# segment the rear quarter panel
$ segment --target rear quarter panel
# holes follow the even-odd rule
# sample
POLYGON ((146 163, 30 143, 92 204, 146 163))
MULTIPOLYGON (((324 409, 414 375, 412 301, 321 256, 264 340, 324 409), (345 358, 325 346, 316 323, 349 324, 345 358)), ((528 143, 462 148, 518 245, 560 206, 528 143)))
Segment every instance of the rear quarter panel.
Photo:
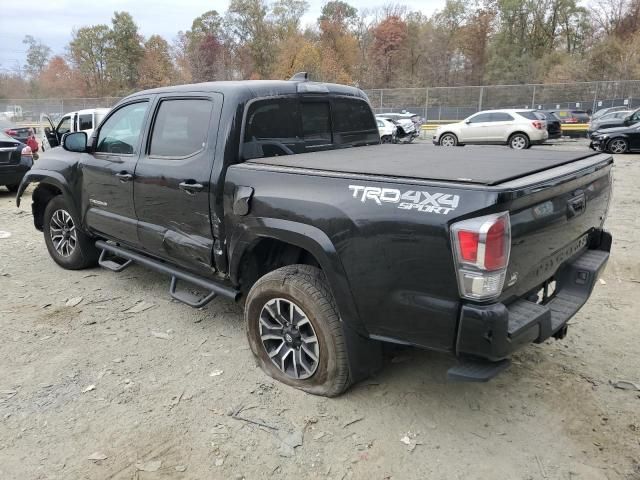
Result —
POLYGON ((317 237, 325 238, 329 244, 315 249, 326 258, 318 258, 329 280, 343 319, 362 325, 368 334, 394 341, 415 344, 438 350, 449 351, 453 349, 459 305, 458 291, 451 253, 448 225, 454 218, 467 215, 495 202, 496 194, 478 190, 459 191, 450 187, 421 184, 415 185, 355 177, 349 178, 267 167, 244 164, 228 168, 225 190, 225 224, 233 266, 258 229, 260 235, 268 236, 269 225, 281 220, 290 222, 318 243, 317 237), (374 195, 363 197, 365 187, 384 190, 386 200, 392 200, 408 192, 419 192, 419 201, 432 206, 432 211, 399 208, 403 201, 384 201, 374 195), (237 186, 251 186, 254 190, 250 212, 245 217, 232 214, 233 193, 237 186), (439 198, 449 202, 447 207, 436 208, 439 198), (351 298, 354 306, 353 311, 347 306, 351 298), (452 199, 457 196, 456 207, 452 208, 452 199))

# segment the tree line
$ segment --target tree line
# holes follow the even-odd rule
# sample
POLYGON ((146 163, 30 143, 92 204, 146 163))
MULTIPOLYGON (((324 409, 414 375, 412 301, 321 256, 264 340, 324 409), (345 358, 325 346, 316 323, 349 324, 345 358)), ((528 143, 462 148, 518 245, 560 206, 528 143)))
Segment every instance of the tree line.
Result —
POLYGON ((178 32, 171 42, 157 34, 144 39, 131 15, 126 12, 115 12, 109 24, 86 26, 73 31, 65 55, 52 55, 49 47, 29 34, 23 39, 27 49, 25 66, 20 73, 0 72, 0 97, 82 97, 121 96, 137 90, 176 84, 220 80, 288 78, 297 71, 308 71, 314 80, 352 84, 364 88, 378 88, 569 82, 596 80, 640 79, 640 0, 595 0, 586 6, 577 0, 448 0, 443 8, 429 16, 398 3, 379 8, 358 10, 343 0, 327 1, 314 25, 303 25, 302 20, 310 5, 304 0, 231 0, 227 12, 208 11, 194 19, 190 30, 178 32))

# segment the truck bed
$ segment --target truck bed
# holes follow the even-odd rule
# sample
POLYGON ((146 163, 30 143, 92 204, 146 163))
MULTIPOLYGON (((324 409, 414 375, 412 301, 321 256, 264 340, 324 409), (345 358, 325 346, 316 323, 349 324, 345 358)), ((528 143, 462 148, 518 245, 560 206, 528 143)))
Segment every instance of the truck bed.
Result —
POLYGON ((333 150, 293 155, 254 159, 247 163, 335 172, 440 181, 445 181, 491 186, 514 180, 546 170, 580 160, 600 155, 605 159, 604 155, 595 152, 563 151, 552 149, 536 149, 520 151, 502 147, 482 147, 438 148, 425 144, 411 144, 409 145, 381 145, 333 150))

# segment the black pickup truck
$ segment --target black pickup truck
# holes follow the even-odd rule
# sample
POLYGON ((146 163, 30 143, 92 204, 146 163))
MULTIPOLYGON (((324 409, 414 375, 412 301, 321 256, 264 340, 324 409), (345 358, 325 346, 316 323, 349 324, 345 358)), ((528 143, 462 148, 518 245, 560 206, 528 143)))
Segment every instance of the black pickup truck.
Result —
POLYGON ((300 76, 291 81, 217 82, 149 90, 131 95, 114 107, 89 140, 83 132, 65 135, 62 148, 51 149, 26 176, 18 191, 18 202, 28 184, 37 182, 32 203, 35 227, 42 232, 51 257, 65 269, 79 269, 99 265, 119 272, 134 262, 171 276, 170 295, 192 307, 201 307, 218 295, 244 303, 248 341, 261 367, 274 378, 311 393, 333 396, 380 367, 383 342, 417 346, 454 354, 458 359, 448 373, 451 379, 480 381, 489 379, 508 365, 510 354, 520 346, 566 335, 567 323, 588 298, 609 256, 612 236, 602 229, 610 200, 612 156, 588 152, 516 151, 494 148, 436 151, 429 145, 380 145, 376 122, 364 92, 352 87, 310 82, 300 76))

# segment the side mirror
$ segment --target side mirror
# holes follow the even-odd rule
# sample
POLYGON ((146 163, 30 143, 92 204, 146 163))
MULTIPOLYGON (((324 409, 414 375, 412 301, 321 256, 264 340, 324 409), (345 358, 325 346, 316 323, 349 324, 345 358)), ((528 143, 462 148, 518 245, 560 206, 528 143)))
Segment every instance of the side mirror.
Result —
POLYGON ((76 132, 72 133, 68 133, 63 136, 62 143, 63 148, 68 151, 82 153, 87 151, 87 134, 84 132, 76 132))
POLYGON ((465 120, 464 122, 465 124, 469 124, 472 122, 469 120, 465 120))

